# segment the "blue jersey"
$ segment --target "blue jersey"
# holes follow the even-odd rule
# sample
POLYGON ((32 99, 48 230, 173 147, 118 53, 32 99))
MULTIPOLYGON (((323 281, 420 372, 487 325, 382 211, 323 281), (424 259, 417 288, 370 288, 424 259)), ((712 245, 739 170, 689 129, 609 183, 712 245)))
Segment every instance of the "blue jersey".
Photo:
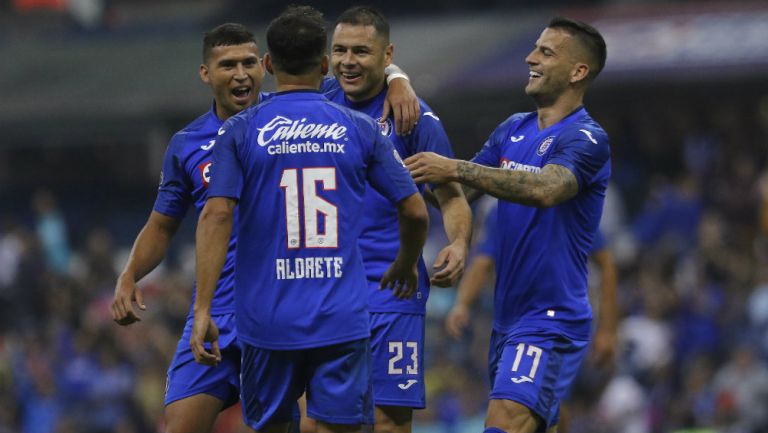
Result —
MULTIPOLYGON (((405 300, 397 299, 386 292, 378 289, 382 276, 396 257, 400 246, 397 208, 376 190, 368 188, 364 199, 366 210, 362 216, 362 232, 359 240, 359 244, 369 284, 369 311, 374 312, 398 312, 424 314, 426 302, 429 294, 429 277, 422 257, 418 262, 419 282, 418 292, 411 298, 405 300)), ((439 119, 423 101, 419 100, 422 115, 412 133, 404 137, 395 134, 392 116, 380 124, 383 133, 390 138, 400 156, 404 159, 420 152, 433 152, 449 157, 453 157, 451 146, 446 133, 439 119)), ((364 102, 355 103, 347 99, 342 89, 337 84, 324 93, 329 100, 366 114, 374 119, 380 119, 387 90, 386 86, 377 96, 364 102)))
POLYGON ((315 90, 276 93, 272 98, 233 117, 224 124, 214 150, 214 162, 209 195, 238 199, 240 223, 235 282, 238 338, 255 347, 274 350, 290 350, 324 346, 369 337, 369 325, 365 274, 357 244, 366 186, 369 182, 391 201, 399 202, 418 191, 390 141, 381 134, 375 122, 366 116, 332 103, 315 90))
MULTIPOLYGON (((496 260, 496 256, 498 239, 494 232, 496 225, 498 211, 497 207, 498 203, 495 203, 489 211, 484 220, 484 231, 483 236, 477 247, 477 254, 490 257, 496 260)), ((607 240, 601 230, 598 229, 595 233, 593 242, 589 252, 590 256, 607 247, 607 240)))
POLYGON ((610 171, 610 150, 607 135, 582 107, 550 127, 539 131, 536 112, 512 115, 495 130, 473 161, 483 165, 505 169, 539 172, 547 163, 567 167, 576 177, 579 189, 576 196, 558 205, 548 208, 540 208, 499 200, 497 222, 494 232, 498 235, 496 260, 497 270, 494 329, 505 333, 519 327, 542 327, 553 328, 572 338, 589 338, 592 313, 587 295, 587 259, 599 224, 610 171))
MULTIPOLYGON (((154 210, 164 215, 178 219, 183 219, 190 204, 194 204, 197 217, 205 204, 209 183, 214 139, 223 122, 217 117, 214 104, 210 111, 196 119, 173 136, 167 149, 164 158, 159 189, 154 206, 154 210)), ((237 236, 235 223, 230 241, 224 266, 213 299, 211 313, 215 315, 234 312, 234 254, 237 236)), ((193 306, 196 293, 196 286, 193 290, 193 306)))

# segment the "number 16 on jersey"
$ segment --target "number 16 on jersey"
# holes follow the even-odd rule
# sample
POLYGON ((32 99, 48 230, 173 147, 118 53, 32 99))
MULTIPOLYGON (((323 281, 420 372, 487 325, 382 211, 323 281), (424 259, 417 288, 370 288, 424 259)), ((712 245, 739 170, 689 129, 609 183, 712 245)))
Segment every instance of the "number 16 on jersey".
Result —
POLYGON ((281 175, 280 186, 285 192, 285 205, 287 244, 288 249, 297 249, 302 247, 301 242, 301 213, 303 213, 304 248, 338 248, 338 210, 336 206, 319 196, 317 187, 319 182, 323 191, 336 190, 336 167, 312 167, 300 169, 285 169, 281 175), (321 213, 324 229, 320 232, 321 213), (303 203, 303 212, 299 211, 303 203))

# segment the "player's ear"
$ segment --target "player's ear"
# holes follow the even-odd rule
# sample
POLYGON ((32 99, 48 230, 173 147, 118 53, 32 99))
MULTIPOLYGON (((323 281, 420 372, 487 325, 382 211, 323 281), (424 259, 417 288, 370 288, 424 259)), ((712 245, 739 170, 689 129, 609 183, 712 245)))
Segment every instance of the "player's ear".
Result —
POLYGON ((321 60, 321 71, 323 76, 327 75, 329 70, 329 57, 326 55, 324 55, 321 60))
POLYGON ((258 60, 259 68, 259 79, 262 81, 266 73, 265 70, 264 62, 264 58, 262 57, 261 56, 258 60))
POLYGON ((205 64, 201 64, 199 68, 199 75, 201 80, 206 84, 210 84, 209 70, 207 65, 205 64))
POLYGON ((384 52, 385 58, 385 67, 391 65, 393 59, 394 49, 394 45, 390 43, 386 47, 384 52))
POLYGON ((585 63, 576 63, 573 68, 571 74, 570 83, 574 84, 585 80, 589 74, 589 65, 585 63))
POLYGON ((263 58, 263 61, 264 69, 272 75, 274 75, 273 67, 272 62, 271 56, 269 52, 266 52, 263 58))

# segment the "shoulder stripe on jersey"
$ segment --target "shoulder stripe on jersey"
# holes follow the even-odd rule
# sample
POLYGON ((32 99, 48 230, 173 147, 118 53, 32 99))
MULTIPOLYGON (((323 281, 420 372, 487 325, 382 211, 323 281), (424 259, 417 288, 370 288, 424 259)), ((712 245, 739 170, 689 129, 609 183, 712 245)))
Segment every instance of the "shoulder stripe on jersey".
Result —
POLYGON ((584 133, 588 138, 589 140, 595 144, 599 143, 593 138, 593 137, 590 131, 589 131, 585 129, 579 129, 579 131, 584 133))

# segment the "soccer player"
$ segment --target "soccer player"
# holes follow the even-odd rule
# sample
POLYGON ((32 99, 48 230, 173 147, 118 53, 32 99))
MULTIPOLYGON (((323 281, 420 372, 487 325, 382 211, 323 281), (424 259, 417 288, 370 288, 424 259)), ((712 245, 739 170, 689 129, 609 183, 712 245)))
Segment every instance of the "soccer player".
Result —
MULTIPOLYGON (((604 374, 610 374, 615 353, 618 311, 616 301, 617 279, 617 270, 603 234, 598 229, 590 253, 590 260, 598 270, 599 275, 598 298, 599 318, 595 327, 594 336, 591 343, 589 361, 604 374)), ((493 230, 496 226, 497 210, 495 204, 484 221, 485 233, 476 253, 469 263, 459 286, 456 300, 453 307, 446 317, 445 322, 446 330, 451 337, 459 339, 471 320, 471 310, 482 289, 486 286, 495 272, 497 238, 493 230)), ((567 419, 570 396, 561 405, 560 422, 558 426, 559 432, 567 431, 567 419)), ((583 368, 575 380, 578 385, 580 376, 587 376, 583 368)))
MULTIPOLYGON (((252 33, 240 24, 223 24, 206 33, 203 40, 203 62, 199 70, 201 80, 211 88, 214 98, 211 109, 173 136, 165 155, 158 194, 152 211, 146 224, 135 240, 129 259, 117 282, 112 307, 113 318, 119 325, 128 325, 141 320, 133 305, 134 300, 141 310, 145 309, 142 292, 135 284, 160 263, 190 204, 199 212, 205 203, 210 175, 212 144, 219 129, 225 120, 258 100, 264 72, 262 68, 257 45, 252 33)), ((239 401, 240 350, 235 338, 233 287, 235 234, 228 243, 227 257, 210 312, 222 333, 221 344, 222 361, 216 368, 206 368, 195 363, 189 344, 192 322, 190 314, 168 371, 165 405, 166 432, 211 432, 219 411, 239 401)))
MULTIPOLYGON (((411 433, 412 409, 425 407, 424 361, 425 307, 429 293, 430 281, 423 259, 419 259, 419 283, 417 295, 409 299, 399 299, 379 290, 379 281, 396 255, 400 245, 397 236, 397 210, 387 198, 373 189, 368 189, 364 198, 366 209, 362 216, 362 231, 359 244, 368 282, 373 362, 373 387, 375 407, 375 432, 411 433)), ((384 69, 392 62, 394 48, 389 39, 389 24, 378 11, 369 7, 356 6, 344 11, 336 21, 331 46, 331 62, 338 86, 325 94, 330 100, 378 119, 385 135, 391 137, 398 154, 404 158, 420 152, 429 151, 452 157, 450 142, 437 115, 420 99, 422 116, 410 135, 400 137, 393 134, 393 120, 382 113, 382 103, 388 87, 384 69)), ((444 224, 450 244, 439 253, 433 266, 436 270, 431 279, 432 284, 444 287, 454 284, 462 274, 471 232, 471 211, 457 182, 448 182, 434 187, 434 194, 442 211, 444 224)))
POLYGON ((583 98, 588 86, 603 68, 606 56, 605 42, 599 32, 587 24, 559 17, 552 20, 540 35, 526 61, 529 66, 529 79, 525 89, 537 105, 537 112, 514 114, 496 129, 472 162, 453 160, 431 153, 421 153, 407 159, 406 164, 417 183, 457 181, 480 192, 499 198, 498 220, 494 232, 498 237, 497 275, 494 304, 495 313, 489 360, 491 390, 485 433, 554 431, 558 422, 560 402, 574 378, 588 346, 592 314, 587 296, 587 257, 600 220, 610 169, 610 150, 607 135, 583 108, 583 98))
MULTIPOLYGON (((259 94, 264 74, 257 45, 252 33, 240 24, 220 25, 206 33, 203 40, 203 62, 200 67, 200 79, 212 89, 214 101, 210 110, 173 136, 165 156, 158 195, 149 219, 135 240, 131 254, 117 282, 112 307, 113 318, 118 324, 126 326, 141 320, 133 302, 142 310, 146 308, 141 290, 135 284, 160 263, 190 204, 194 205, 197 212, 201 211, 206 199, 214 141, 224 121, 267 95, 259 94)), ((222 275, 218 283, 211 312, 222 333, 221 340, 222 362, 215 368, 196 365, 188 340, 192 326, 191 311, 168 373, 165 418, 167 432, 211 432, 219 411, 239 401, 240 348, 235 339, 233 276, 236 235, 233 231, 222 275)), ((392 88, 393 112, 401 115, 401 127, 407 130, 415 121, 411 99, 412 90, 405 79, 394 79, 392 88)), ((393 73, 402 72, 394 66, 393 73)), ((332 78, 323 83, 328 86, 332 78)), ((412 100, 418 104, 414 94, 412 100)))
POLYGON ((238 338, 243 348, 241 381, 245 421, 257 431, 286 432, 290 425, 298 397, 306 390, 308 411, 318 422, 318 432, 360 431, 360 423, 372 423, 369 329, 365 275, 357 243, 367 183, 397 205, 400 227, 401 250, 382 278, 381 287, 391 287, 397 297, 411 297, 416 289, 418 258, 426 236, 427 216, 425 204, 389 140, 382 135, 375 120, 330 102, 318 91, 328 65, 325 24, 320 13, 308 6, 292 7, 270 23, 267 32, 268 53, 264 57, 265 68, 276 76, 278 92, 269 100, 228 119, 214 145, 214 164, 208 198, 197 228, 197 289, 191 345, 197 361, 211 366, 221 362, 217 325, 211 318, 211 298, 224 261, 235 208, 238 204, 239 236, 236 257, 235 289, 238 338), (203 342, 212 341, 208 349, 203 342))
MULTIPOLYGON (((598 306, 600 311, 591 346, 591 357, 597 366, 607 367, 614 359, 618 316, 616 295, 617 287, 617 271, 613 256, 608 248, 605 237, 599 229, 595 234, 594 241, 590 249, 590 259, 597 269, 600 276, 598 291, 599 295, 598 306)), ((445 329, 451 337, 458 339, 471 320, 471 311, 481 291, 491 280, 491 276, 495 273, 497 237, 493 231, 497 224, 497 208, 495 204, 487 215, 484 222, 485 232, 474 256, 470 262, 458 288, 454 305, 445 320, 445 329)))

